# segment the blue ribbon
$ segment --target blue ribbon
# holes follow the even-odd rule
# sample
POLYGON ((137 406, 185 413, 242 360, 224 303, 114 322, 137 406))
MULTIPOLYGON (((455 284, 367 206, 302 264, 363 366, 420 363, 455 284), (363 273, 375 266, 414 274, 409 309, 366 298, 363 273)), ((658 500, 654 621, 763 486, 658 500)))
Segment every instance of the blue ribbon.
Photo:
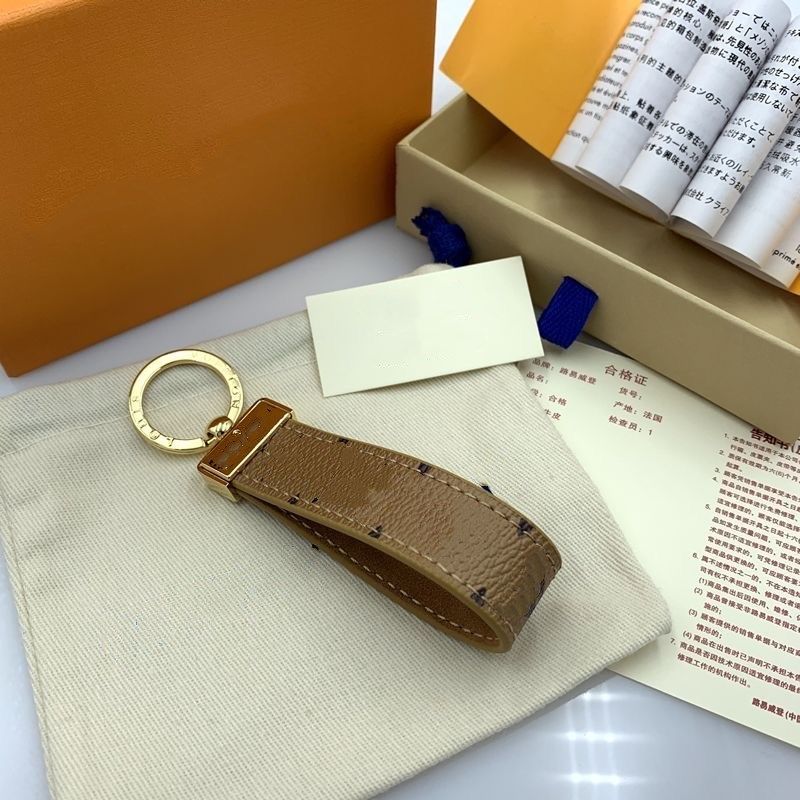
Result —
MULTIPOLYGON (((539 331, 542 338, 563 348, 567 348, 577 339, 598 299, 596 293, 573 278, 567 276, 554 294, 538 320, 539 331)), ((455 267, 464 266, 472 260, 472 253, 463 230, 459 225, 449 222, 442 212, 432 207, 423 207, 419 215, 413 218, 412 222, 426 239, 434 259, 438 263, 445 263, 455 267)))
POLYGON ((420 214, 412 219, 412 222, 426 239, 435 262, 448 264, 454 267, 460 267, 469 263, 472 258, 472 253, 462 228, 456 224, 450 223, 442 213, 436 209, 429 207, 423 207, 420 214))
POLYGON ((598 299, 598 294, 571 277, 565 277, 538 319, 539 332, 542 338, 556 345, 566 349, 577 339, 598 299))

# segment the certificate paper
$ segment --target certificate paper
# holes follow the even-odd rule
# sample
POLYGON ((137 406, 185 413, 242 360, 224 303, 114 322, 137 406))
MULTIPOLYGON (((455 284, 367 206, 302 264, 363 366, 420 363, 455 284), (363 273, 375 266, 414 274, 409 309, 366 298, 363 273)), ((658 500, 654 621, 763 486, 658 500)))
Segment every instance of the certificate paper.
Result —
POLYGON ((602 494, 642 565, 646 568, 668 602, 673 622, 673 631, 612 668, 619 673, 796 746, 800 746, 800 444, 780 442, 630 359, 578 343, 565 352, 547 346, 543 357, 520 365, 533 391, 602 494))

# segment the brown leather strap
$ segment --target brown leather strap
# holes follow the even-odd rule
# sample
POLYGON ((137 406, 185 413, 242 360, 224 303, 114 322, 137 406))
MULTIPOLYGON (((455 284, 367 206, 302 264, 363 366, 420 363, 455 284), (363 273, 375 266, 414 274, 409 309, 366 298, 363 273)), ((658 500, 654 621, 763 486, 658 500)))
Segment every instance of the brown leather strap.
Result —
MULTIPOLYGON (((562 563, 555 547, 534 523, 489 492, 445 470, 403 454, 319 430, 286 417, 271 431, 265 444, 242 465, 229 484, 234 493, 291 524, 304 537, 402 606, 450 635, 487 650, 501 652, 509 649, 562 563)), ((238 447, 234 437, 227 435, 214 447, 212 462, 223 463, 228 450, 238 447)))

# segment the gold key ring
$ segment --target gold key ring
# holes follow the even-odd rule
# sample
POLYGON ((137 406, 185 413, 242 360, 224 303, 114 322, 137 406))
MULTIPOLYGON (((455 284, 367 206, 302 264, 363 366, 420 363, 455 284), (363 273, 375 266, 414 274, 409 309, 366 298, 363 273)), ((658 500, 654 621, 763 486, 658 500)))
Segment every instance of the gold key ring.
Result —
POLYGON ((130 416, 139 434, 151 445, 168 452, 189 454, 200 452, 206 449, 224 434, 238 419, 243 409, 243 392, 240 379, 231 366, 221 358, 205 351, 192 349, 174 351, 158 356, 143 367, 134 380, 131 387, 128 404, 130 416), (146 419, 143 407, 144 394, 151 381, 167 369, 179 365, 199 365, 212 370, 222 378, 228 388, 230 395, 230 406, 226 416, 217 418, 210 423, 204 437, 185 439, 170 436, 155 429, 146 419))

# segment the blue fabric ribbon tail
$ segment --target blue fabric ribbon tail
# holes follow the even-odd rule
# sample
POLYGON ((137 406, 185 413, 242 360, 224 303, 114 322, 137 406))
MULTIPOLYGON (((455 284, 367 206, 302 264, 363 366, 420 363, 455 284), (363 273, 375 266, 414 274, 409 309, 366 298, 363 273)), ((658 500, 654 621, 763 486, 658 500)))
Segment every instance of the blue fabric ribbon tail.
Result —
POLYGON ((549 342, 566 349, 575 341, 585 325, 598 299, 598 295, 592 290, 567 275, 540 316, 538 322, 540 336, 549 342))
POLYGON ((459 225, 449 222, 445 216, 439 210, 429 207, 423 207, 419 215, 413 218, 412 222, 426 239, 435 262, 448 264, 454 267, 460 267, 469 263, 472 258, 472 253, 463 230, 459 225))

